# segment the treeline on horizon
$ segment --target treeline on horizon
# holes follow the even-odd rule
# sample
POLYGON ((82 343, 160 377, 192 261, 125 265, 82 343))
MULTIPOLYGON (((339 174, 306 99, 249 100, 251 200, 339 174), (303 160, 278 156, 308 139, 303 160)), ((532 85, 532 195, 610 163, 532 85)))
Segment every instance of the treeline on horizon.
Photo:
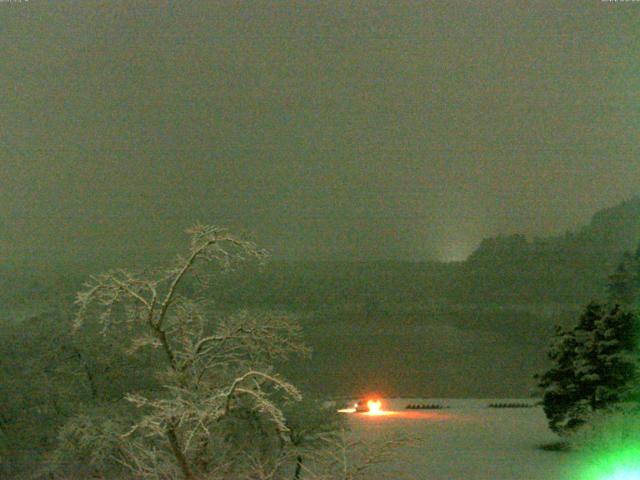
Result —
MULTIPOLYGON (((529 240, 518 234, 485 239, 465 262, 417 262, 390 260, 353 262, 345 261, 293 261, 269 260, 260 270, 241 268, 221 278, 212 293, 221 305, 296 308, 315 308, 321 306, 341 304, 361 304, 365 310, 374 311, 390 305, 413 303, 435 306, 468 305, 539 305, 543 304, 579 306, 592 299, 603 298, 605 280, 625 251, 634 249, 640 239, 640 196, 596 213, 589 225, 557 237, 529 240)), ((31 300, 40 298, 56 303, 69 301, 89 275, 104 270, 101 266, 89 262, 70 266, 61 265, 47 269, 24 269, 19 266, 2 265, 2 291, 0 297, 3 306, 19 305, 27 297, 31 300)))

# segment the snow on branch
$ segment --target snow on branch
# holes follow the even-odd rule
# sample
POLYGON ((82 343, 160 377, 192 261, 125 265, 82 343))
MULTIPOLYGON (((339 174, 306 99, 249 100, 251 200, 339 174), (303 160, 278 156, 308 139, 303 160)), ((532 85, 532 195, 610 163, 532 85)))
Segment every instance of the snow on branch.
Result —
MULTIPOLYGON (((230 315, 212 315, 211 305, 198 297, 191 297, 187 276, 202 286, 208 284, 208 272, 227 269, 235 262, 251 258, 262 260, 266 255, 254 243, 235 236, 222 228, 198 224, 188 231, 191 236, 188 252, 167 269, 138 274, 122 270, 113 270, 90 278, 75 300, 78 310, 74 328, 79 328, 86 319, 94 318, 106 329, 125 323, 134 333, 128 353, 135 354, 140 348, 151 347, 165 352, 169 368, 158 365, 158 376, 165 388, 151 397, 132 392, 124 398, 138 408, 139 414, 131 427, 121 437, 126 452, 120 457, 120 463, 143 478, 155 478, 153 472, 173 472, 167 478, 179 477, 191 479, 223 466, 228 458, 217 453, 229 451, 230 432, 241 423, 247 429, 256 428, 273 442, 275 458, 280 458, 289 430, 281 406, 301 401, 301 394, 294 386, 273 372, 273 363, 292 354, 308 355, 309 349, 303 344, 301 327, 285 314, 243 311, 230 315)), ((274 471, 274 463, 269 463, 268 471, 274 471)), ((234 448, 245 448, 239 442, 234 448)))

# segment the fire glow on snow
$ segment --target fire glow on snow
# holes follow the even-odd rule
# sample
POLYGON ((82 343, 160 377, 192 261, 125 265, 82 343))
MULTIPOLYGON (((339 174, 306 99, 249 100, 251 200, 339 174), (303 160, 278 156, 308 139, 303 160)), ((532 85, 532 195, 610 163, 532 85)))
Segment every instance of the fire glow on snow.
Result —
POLYGON ((370 400, 367 402, 367 406, 369 410, 369 412, 368 413, 372 415, 379 415, 385 413, 382 409, 382 405, 380 400, 370 400))
POLYGON ((339 409, 339 413, 357 414, 358 416, 369 417, 379 417, 392 416, 398 419, 421 420, 425 420, 438 421, 454 419, 456 416, 439 412, 426 412, 398 410, 391 410, 385 409, 382 401, 378 399, 371 399, 366 402, 367 410, 362 411, 358 409, 358 403, 354 404, 354 406, 349 408, 339 409))
POLYGON ((361 414, 373 416, 388 415, 396 413, 396 412, 387 411, 382 408, 382 404, 381 400, 377 399, 369 399, 366 403, 366 410, 359 410, 358 403, 354 404, 353 408, 340 409, 338 412, 343 413, 361 413, 361 414))

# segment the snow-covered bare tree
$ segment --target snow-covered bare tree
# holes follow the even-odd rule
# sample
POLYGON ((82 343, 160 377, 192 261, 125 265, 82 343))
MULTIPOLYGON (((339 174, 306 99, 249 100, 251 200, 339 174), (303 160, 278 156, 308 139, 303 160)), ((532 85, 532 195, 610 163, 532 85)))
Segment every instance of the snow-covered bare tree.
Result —
POLYGON ((181 256, 170 268, 139 275, 125 270, 116 270, 92 277, 77 297, 78 313, 74 327, 80 328, 84 322, 99 321, 106 335, 113 329, 127 329, 132 337, 127 349, 132 356, 146 349, 158 350, 157 374, 164 388, 154 392, 130 392, 125 398, 136 409, 127 421, 82 415, 70 421, 61 433, 61 450, 83 452, 89 444, 91 453, 86 460, 98 470, 117 465, 132 472, 136 478, 170 479, 277 478, 277 473, 286 467, 291 439, 282 406, 302 398, 296 388, 273 371, 272 364, 292 354, 307 354, 298 324, 282 314, 242 312, 227 316, 215 312, 202 295, 211 284, 212 275, 230 268, 235 262, 250 258, 261 260, 266 255, 252 243, 217 227, 198 225, 190 230, 191 242, 186 256, 181 256))
POLYGON ((411 447, 419 441, 419 437, 401 434, 393 434, 379 437, 373 440, 353 438, 343 429, 339 435, 328 438, 329 446, 324 471, 329 473, 324 479, 359 480, 378 478, 404 480, 418 480, 418 477, 402 467, 402 463, 398 461, 398 456, 401 450, 411 447))

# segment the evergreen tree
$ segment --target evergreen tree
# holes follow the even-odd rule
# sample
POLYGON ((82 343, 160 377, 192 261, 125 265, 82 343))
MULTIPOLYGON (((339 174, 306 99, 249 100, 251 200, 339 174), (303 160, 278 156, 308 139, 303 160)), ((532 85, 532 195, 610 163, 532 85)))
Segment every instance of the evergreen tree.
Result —
POLYGON ((602 380, 601 371, 598 355, 598 341, 596 332, 598 327, 598 323, 605 314, 605 306, 592 302, 586 308, 580 318, 577 326, 574 330, 576 341, 574 365, 575 383, 578 393, 579 399, 573 410, 576 417, 581 417, 586 411, 599 409, 602 405, 597 400, 595 393, 598 386, 602 380))
POLYGON ((607 286, 609 302, 613 304, 625 305, 629 305, 633 304, 636 295, 634 281, 633 257, 627 252, 618 266, 613 274, 609 276, 609 282, 607 286))
POLYGON ((543 400, 543 408, 551 429, 557 433, 574 426, 571 417, 567 414, 578 399, 575 376, 574 366, 577 344, 574 332, 558 326, 548 355, 554 366, 538 377, 540 387, 544 389, 543 400))
POLYGON ((625 307, 634 308, 640 307, 640 245, 639 245, 634 253, 626 252, 623 256, 621 261, 613 274, 609 276, 609 282, 607 286, 608 296, 608 301, 613 305, 618 304, 625 307))
POLYGON ((611 408, 620 402, 635 399, 637 395, 631 390, 635 384, 638 358, 637 347, 636 318, 618 306, 610 307, 593 302, 587 306, 580 318, 577 326, 571 330, 557 329, 555 339, 549 353, 550 360, 554 363, 553 367, 539 377, 539 385, 544 391, 542 404, 551 429, 558 433, 568 433, 583 424, 594 411, 611 408))
POLYGON ((633 305, 636 309, 640 308, 640 242, 633 256, 633 262, 632 285, 633 291, 635 292, 635 296, 633 305))
POLYGON ((634 388, 637 384, 636 371, 638 360, 638 339, 637 320, 636 316, 615 305, 611 310, 598 321, 596 327, 595 337, 599 382, 594 393, 596 405, 606 405, 632 399, 635 395, 634 388))

